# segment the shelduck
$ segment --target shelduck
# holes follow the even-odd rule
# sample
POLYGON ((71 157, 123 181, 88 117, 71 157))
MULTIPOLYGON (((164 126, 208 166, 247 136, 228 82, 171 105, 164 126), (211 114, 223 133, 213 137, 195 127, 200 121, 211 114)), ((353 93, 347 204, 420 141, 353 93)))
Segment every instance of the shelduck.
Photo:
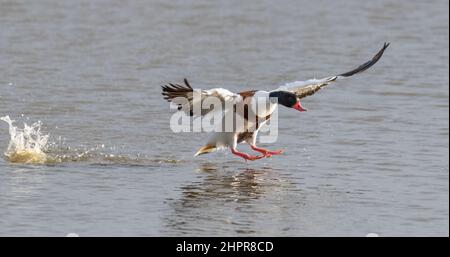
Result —
POLYGON ((237 116, 243 117, 244 122, 240 124, 233 124, 232 130, 225 130, 213 132, 205 145, 198 150, 195 156, 213 152, 220 149, 229 148, 234 155, 244 158, 246 160, 255 160, 281 154, 283 150, 277 150, 273 151, 256 146, 256 140, 259 128, 263 125, 270 119, 273 112, 279 105, 302 112, 306 111, 300 100, 306 97, 314 94, 331 83, 343 78, 349 77, 362 72, 368 69, 380 60, 389 43, 384 43, 382 49, 370 60, 350 71, 337 75, 327 77, 320 79, 313 79, 288 83, 278 88, 271 91, 257 90, 247 90, 239 93, 235 93, 223 88, 216 88, 205 90, 199 90, 192 88, 187 79, 184 79, 184 85, 170 83, 167 85, 162 86, 162 94, 166 100, 177 105, 179 111, 183 111, 190 116, 204 116, 219 110, 196 108, 201 106, 211 97, 218 99, 224 108, 220 108, 222 120, 220 125, 224 125, 226 121, 232 120, 237 116), (253 155, 242 152, 237 149, 238 143, 248 143, 252 149, 260 154, 253 155), (261 102, 262 101, 266 108, 255 108, 256 101, 261 102))

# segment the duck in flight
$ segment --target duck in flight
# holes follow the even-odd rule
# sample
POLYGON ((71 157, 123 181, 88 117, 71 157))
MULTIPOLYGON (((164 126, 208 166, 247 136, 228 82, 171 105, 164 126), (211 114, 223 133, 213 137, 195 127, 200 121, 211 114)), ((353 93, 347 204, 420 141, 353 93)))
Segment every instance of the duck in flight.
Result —
POLYGON ((300 100, 315 93, 326 86, 343 78, 349 77, 362 72, 368 69, 380 60, 389 43, 384 43, 382 49, 370 60, 350 71, 341 74, 319 79, 313 79, 288 83, 272 91, 256 90, 249 90, 238 93, 234 93, 224 88, 215 88, 207 90, 198 90, 191 87, 186 78, 183 85, 168 83, 170 84, 162 86, 162 94, 166 100, 177 105, 179 111, 183 111, 190 116, 204 116, 216 110, 212 109, 202 109, 198 110, 193 106, 198 105, 202 106, 210 96, 220 100, 220 102, 227 107, 220 109, 223 113, 222 118, 222 124, 232 116, 240 115, 244 117, 245 121, 243 125, 235 125, 231 131, 227 130, 217 132, 213 132, 206 144, 198 150, 195 156, 213 152, 220 149, 229 148, 234 155, 244 158, 246 160, 255 160, 274 155, 282 154, 282 150, 273 151, 256 146, 256 140, 259 128, 269 120, 274 110, 280 105, 302 112, 306 111, 300 100), (236 146, 240 143, 248 143, 252 149, 260 154, 258 155, 252 155, 239 151, 236 146), (262 101, 266 101, 268 108, 253 108, 255 100, 262 101), (250 113, 254 115, 256 119, 249 119, 250 113))

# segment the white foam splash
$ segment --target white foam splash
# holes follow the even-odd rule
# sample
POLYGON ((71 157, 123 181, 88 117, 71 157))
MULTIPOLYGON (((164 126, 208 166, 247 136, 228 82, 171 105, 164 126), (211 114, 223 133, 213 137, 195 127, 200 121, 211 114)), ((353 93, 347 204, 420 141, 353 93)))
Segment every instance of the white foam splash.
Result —
POLYGON ((44 134, 41 130, 42 124, 41 120, 30 125, 23 123, 23 128, 16 126, 14 120, 11 120, 9 116, 0 117, 0 119, 9 125, 9 131, 10 139, 8 147, 4 154, 9 162, 15 163, 38 164, 55 164, 65 162, 84 162, 92 164, 103 164, 136 165, 152 165, 164 163, 178 163, 182 161, 172 158, 165 159, 163 158, 156 158, 142 154, 129 154, 120 152, 114 147, 108 147, 103 144, 93 147, 86 146, 72 147, 66 144, 62 138, 53 142, 49 140, 49 134, 44 134))
POLYGON ((18 127, 14 126, 14 120, 11 120, 9 116, 5 116, 0 118, 0 120, 5 121, 9 126, 10 141, 7 149, 5 153, 4 153, 8 160, 12 162, 25 163, 44 163, 48 162, 48 158, 45 152, 47 149, 47 144, 49 135, 43 134, 41 130, 42 123, 39 121, 34 123, 30 126, 24 123, 23 129, 18 127))

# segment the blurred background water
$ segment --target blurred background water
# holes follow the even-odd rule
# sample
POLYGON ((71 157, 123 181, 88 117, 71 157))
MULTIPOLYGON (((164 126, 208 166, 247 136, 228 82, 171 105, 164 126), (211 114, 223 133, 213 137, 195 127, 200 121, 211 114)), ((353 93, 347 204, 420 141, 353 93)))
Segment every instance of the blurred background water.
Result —
MULTIPOLYGON (((384 236, 448 236, 449 232, 449 4, 447 0, 424 1, 288 1, 10 1, 0 0, 0 116, 9 115, 18 125, 42 121, 44 132, 50 134, 50 154, 62 156, 61 162, 44 165, 11 164, 6 158, 0 160, 0 235, 35 236, 40 235, 63 236, 71 232, 86 236, 116 235, 121 236, 209 236, 364 236, 370 232, 384 236), (284 155, 245 164, 227 151, 193 158, 194 154, 206 139, 206 134, 173 134, 169 128, 170 109, 160 94, 160 85, 189 78, 193 86, 201 88, 224 87, 236 92, 252 89, 272 89, 287 82, 331 75, 348 70, 370 58, 387 41, 392 43, 382 60, 366 73, 335 84, 302 102, 309 110, 306 114, 280 108, 279 140, 267 148, 286 150, 284 155)), ((9 143, 8 124, 0 122, 0 148, 5 152, 9 143)))

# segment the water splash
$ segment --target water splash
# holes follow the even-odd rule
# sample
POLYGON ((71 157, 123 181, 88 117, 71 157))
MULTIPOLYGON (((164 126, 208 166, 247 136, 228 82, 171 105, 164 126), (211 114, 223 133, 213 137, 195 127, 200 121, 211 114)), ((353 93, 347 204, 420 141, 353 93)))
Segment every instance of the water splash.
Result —
POLYGON ((41 128, 42 124, 40 121, 36 122, 29 126, 28 124, 24 123, 23 129, 13 125, 15 121, 11 120, 9 116, 5 116, 0 118, 0 120, 5 121, 9 126, 10 141, 7 149, 4 154, 10 162, 17 163, 21 163, 40 164, 47 163, 51 161, 45 152, 47 149, 47 144, 49 136, 41 132, 41 128))
POLYGON ((9 162, 15 163, 38 164, 53 164, 71 162, 80 162, 97 165, 120 165, 143 166, 150 166, 168 164, 176 164, 184 162, 171 156, 157 158, 161 156, 150 156, 138 153, 133 154, 120 152, 114 147, 107 147, 103 144, 95 147, 83 146, 73 147, 66 144, 64 139, 60 138, 54 142, 49 141, 49 134, 44 134, 41 130, 42 124, 41 120, 30 125, 25 122, 22 129, 16 126, 14 120, 11 120, 9 116, 0 117, 0 120, 5 121, 9 126, 10 142, 4 154, 9 162))

